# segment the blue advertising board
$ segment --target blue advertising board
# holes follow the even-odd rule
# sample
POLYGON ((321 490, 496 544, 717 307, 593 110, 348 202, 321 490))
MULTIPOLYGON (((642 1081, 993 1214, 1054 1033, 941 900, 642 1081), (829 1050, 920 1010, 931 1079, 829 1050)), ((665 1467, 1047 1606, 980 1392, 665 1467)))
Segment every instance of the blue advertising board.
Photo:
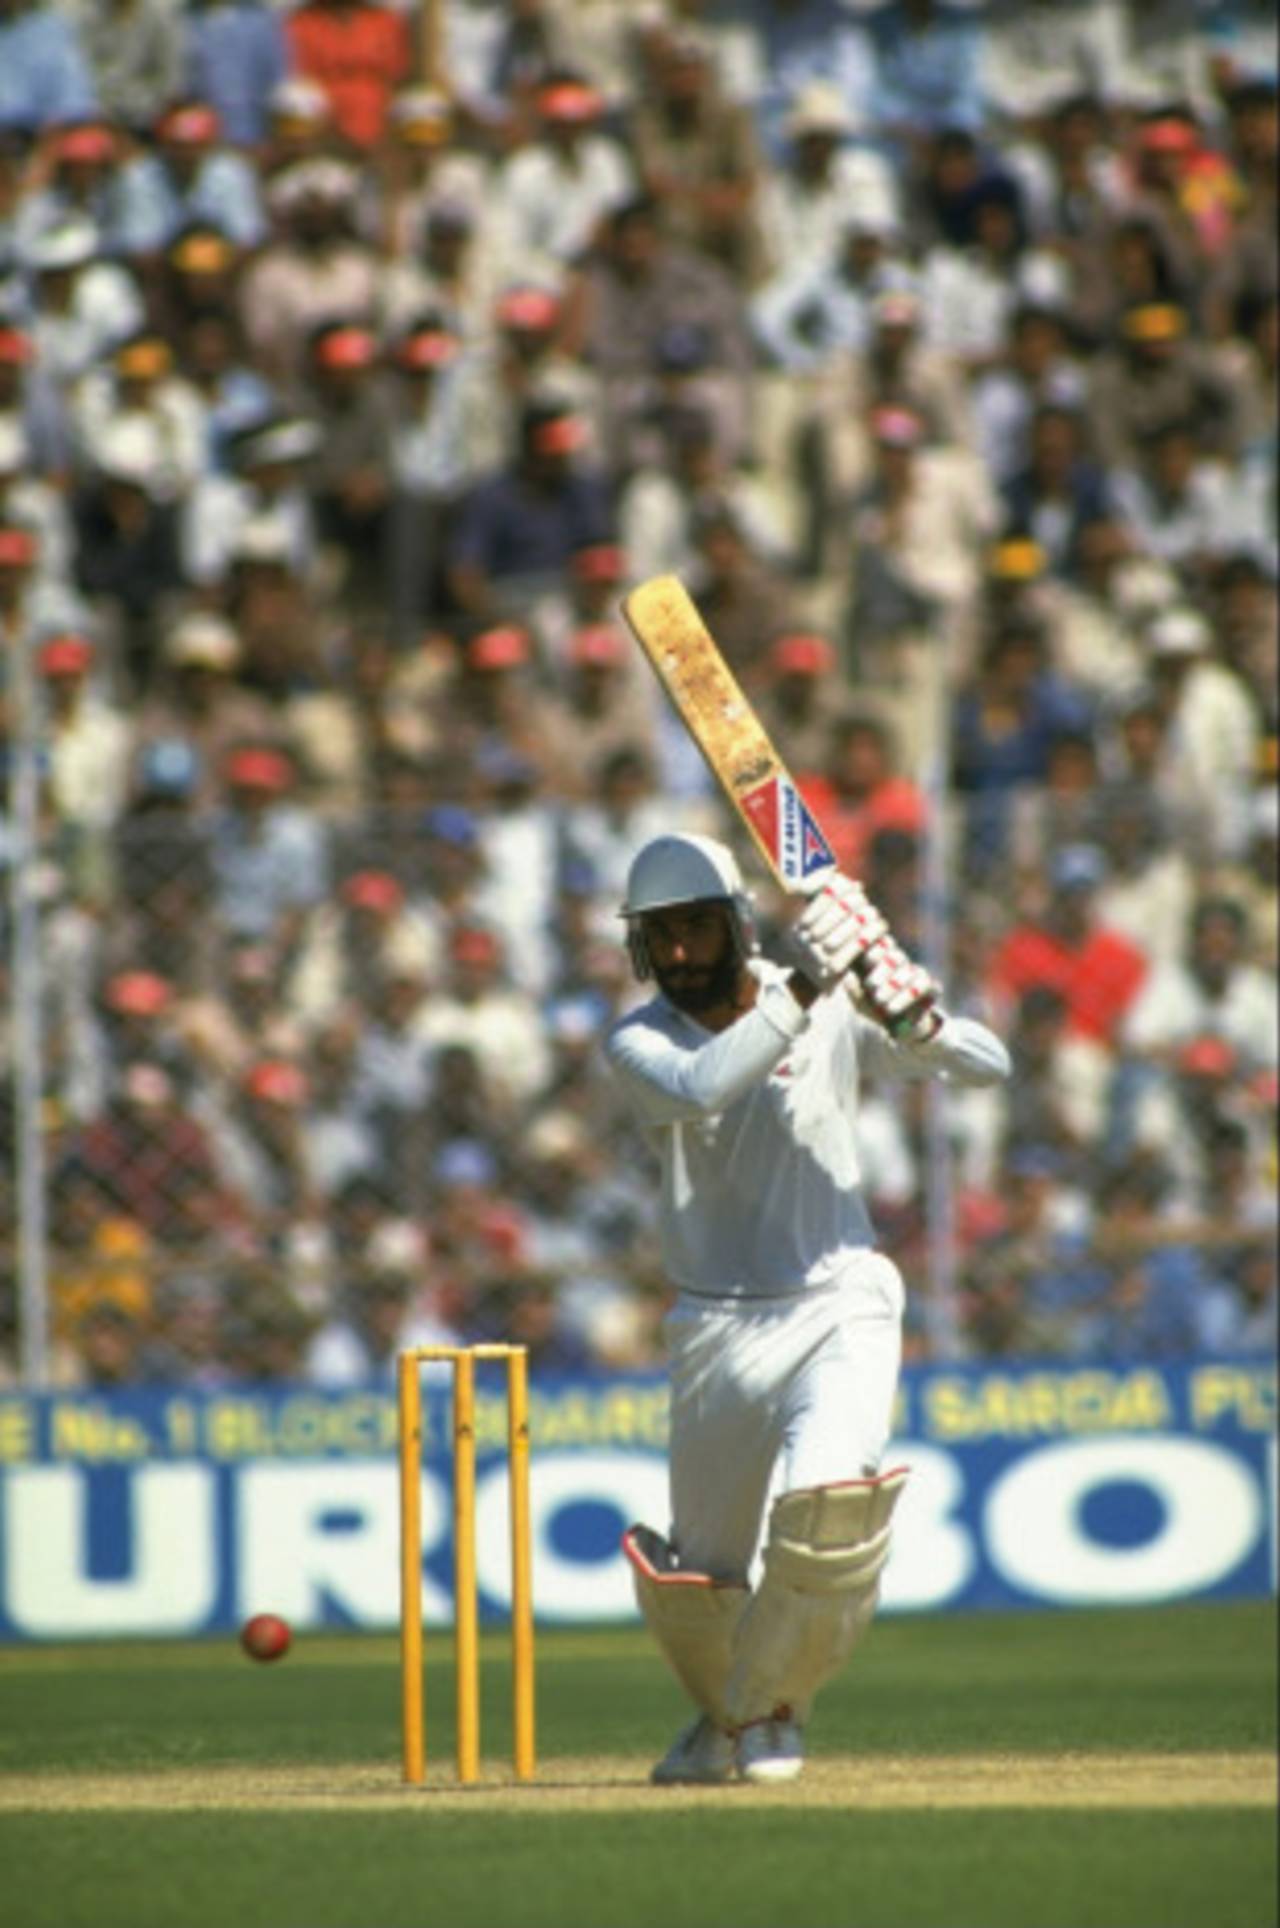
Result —
MULTIPOLYGON (((396 1407, 389 1386, 341 1392, 259 1385, 209 1391, 169 1388, 0 1396, 0 1640, 195 1634, 231 1629, 256 1610, 281 1612, 297 1627, 393 1628, 398 1618, 396 1407)), ((1207 1360, 1176 1366, 979 1365, 905 1372, 889 1463, 911 1466, 883 1591, 885 1611, 1046 1607, 1266 1595, 1276 1589, 1276 1373, 1270 1362, 1207 1360)), ((531 1404, 536 1603, 545 1625, 628 1619, 635 1609, 618 1535, 633 1519, 666 1526, 666 1387, 661 1376, 534 1377, 531 1404)), ((505 1412, 501 1380, 482 1377, 478 1398, 478 1563, 483 1610, 497 1616, 508 1602, 505 1412)), ((447 1382, 427 1375, 423 1480, 424 1606, 429 1625, 450 1619, 450 1481, 447 1382)))

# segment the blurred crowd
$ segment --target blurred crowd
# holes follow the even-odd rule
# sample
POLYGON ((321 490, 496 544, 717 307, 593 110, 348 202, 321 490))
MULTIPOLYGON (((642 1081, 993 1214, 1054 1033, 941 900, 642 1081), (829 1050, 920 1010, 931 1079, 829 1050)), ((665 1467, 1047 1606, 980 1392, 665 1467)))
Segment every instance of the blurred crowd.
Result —
MULTIPOLYGON (((658 1358, 666 1287, 655 1252, 650 1161, 600 1065, 600 1032, 634 997, 616 915, 629 857, 655 831, 729 826, 618 620, 630 581, 681 572, 849 867, 964 1009, 998 1025, 1016 1059, 1009 1087, 943 1098, 873 1092, 863 1146, 872 1211, 912 1285, 911 1356, 1160 1359, 1276 1343, 1276 36, 1270 6, 1223 0, 448 0, 438 9, 347 0, 0 0, 0 684, 6 973, 21 901, 39 905, 39 992, 6 999, 0 1381, 17 1372, 19 1047, 41 1043, 49 1283, 59 1384, 381 1379, 401 1343, 513 1337, 545 1368, 648 1366, 658 1358)), ((782 907, 759 889, 765 943, 782 907)))

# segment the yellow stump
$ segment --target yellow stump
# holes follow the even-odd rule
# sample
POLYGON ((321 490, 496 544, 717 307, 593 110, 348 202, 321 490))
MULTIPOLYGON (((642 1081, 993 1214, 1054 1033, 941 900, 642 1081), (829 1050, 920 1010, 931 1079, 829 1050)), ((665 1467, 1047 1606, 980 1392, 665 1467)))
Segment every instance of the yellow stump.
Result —
POLYGON ((457 1769, 459 1781, 466 1785, 477 1781, 479 1772, 479 1676, 475 1498, 476 1494, 474 1358, 470 1352, 460 1351, 454 1359, 453 1394, 455 1617, 455 1652, 457 1683, 457 1769))
POLYGON ((526 1352, 517 1348, 508 1359, 508 1439, 512 1591, 513 1753, 515 1776, 524 1781, 533 1777, 535 1765, 534 1633, 532 1591, 532 1542, 530 1512, 530 1446, 526 1352))
POLYGON ((425 1773, 425 1710, 421 1557, 421 1394, 418 1358, 407 1352, 398 1359, 401 1639, 401 1677, 403 1776, 406 1782, 422 1783, 425 1773))

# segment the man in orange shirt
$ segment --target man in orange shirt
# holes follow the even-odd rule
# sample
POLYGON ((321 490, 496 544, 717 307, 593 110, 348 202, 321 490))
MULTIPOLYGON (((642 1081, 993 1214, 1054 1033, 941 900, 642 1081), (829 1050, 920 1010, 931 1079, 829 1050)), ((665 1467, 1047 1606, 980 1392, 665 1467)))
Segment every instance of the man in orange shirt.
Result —
POLYGON ((382 137, 391 96, 409 77, 413 53, 405 19, 388 7, 361 0, 306 0, 285 19, 284 26, 294 72, 319 84, 329 96, 337 130, 354 148, 371 149, 382 137))
POLYGON ((1094 894, 1105 873, 1105 860, 1095 845, 1065 845, 1049 863, 1050 894, 1042 914, 1015 925, 1004 938, 992 958, 989 986, 996 999, 1013 1004, 1034 986, 1047 986, 1060 994, 1066 1006, 1069 1031, 1113 1047, 1122 1020, 1148 973, 1148 959, 1128 938, 1098 922, 1094 910, 1094 894))

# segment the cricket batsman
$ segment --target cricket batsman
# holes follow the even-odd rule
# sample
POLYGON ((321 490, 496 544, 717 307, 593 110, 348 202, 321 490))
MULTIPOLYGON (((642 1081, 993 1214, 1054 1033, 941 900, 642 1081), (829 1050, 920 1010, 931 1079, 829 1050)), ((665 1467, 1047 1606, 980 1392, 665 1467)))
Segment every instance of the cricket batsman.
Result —
POLYGON ((749 902, 732 852, 708 837, 669 834, 647 843, 631 864, 623 910, 632 965, 657 993, 611 1028, 605 1054, 661 1158, 661 1231, 665 1268, 678 1293, 666 1323, 671 1376, 670 1537, 638 1524, 623 1537, 640 1608, 664 1656, 700 1711, 651 1772, 658 1785, 791 1781, 803 1768, 803 1732, 816 1691, 843 1666, 872 1617, 905 1470, 882 1471, 900 1364, 904 1281, 876 1243, 861 1189, 856 1127, 861 1073, 985 1086, 1009 1076, 1007 1051, 984 1025, 945 1013, 938 984, 902 951, 856 881, 830 872, 788 929, 786 964, 758 956, 749 902))

